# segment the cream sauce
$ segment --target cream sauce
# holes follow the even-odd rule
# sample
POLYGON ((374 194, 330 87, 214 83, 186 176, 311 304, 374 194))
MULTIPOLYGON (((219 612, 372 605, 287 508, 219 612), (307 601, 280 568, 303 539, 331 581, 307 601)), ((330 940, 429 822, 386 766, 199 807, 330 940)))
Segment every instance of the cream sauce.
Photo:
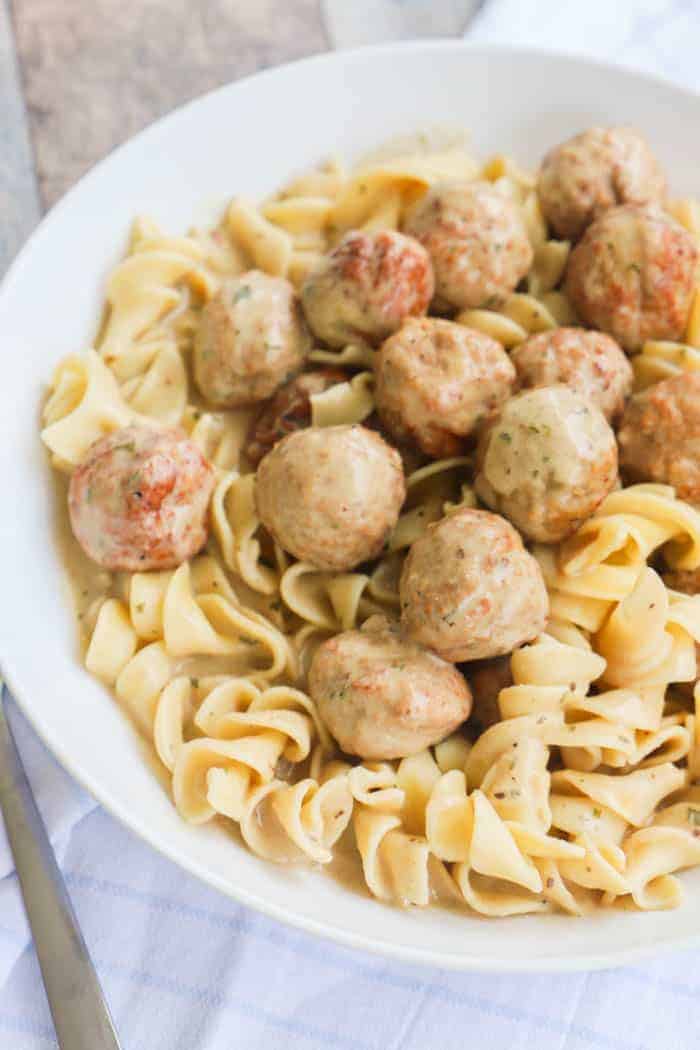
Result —
POLYGON ((575 486, 585 481, 589 465, 601 443, 607 449, 609 434, 603 418, 565 388, 560 386, 539 390, 537 397, 522 395, 510 401, 499 424, 494 427, 484 462, 483 473, 490 485, 500 494, 508 496, 526 484, 534 499, 545 498, 550 490, 559 486, 575 486))

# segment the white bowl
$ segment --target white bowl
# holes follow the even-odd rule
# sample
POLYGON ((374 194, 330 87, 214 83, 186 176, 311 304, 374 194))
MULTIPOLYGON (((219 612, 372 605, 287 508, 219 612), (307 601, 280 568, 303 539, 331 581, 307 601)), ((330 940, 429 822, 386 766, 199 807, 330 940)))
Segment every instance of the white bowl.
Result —
POLYGON ((469 128, 478 156, 501 150, 534 167, 547 147, 592 124, 631 123, 646 132, 669 172, 674 191, 699 191, 700 143, 693 132, 700 122, 700 98, 658 80, 578 59, 505 49, 473 49, 461 43, 418 43, 316 57, 253 77, 204 96, 157 123, 104 160, 59 203, 28 242, 0 289, 0 326, 3 366, 0 388, 2 511, 0 518, 0 662, 14 694, 41 737, 67 769, 114 815, 171 859, 220 890, 279 919, 342 942, 408 960, 461 969, 530 970, 588 968, 623 964, 660 949, 700 940, 700 871, 685 875, 686 903, 679 911, 646 915, 605 911, 584 921, 553 915, 489 921, 435 910, 402 912, 345 889, 320 871, 288 870, 260 861, 214 827, 190 827, 181 821, 144 758, 142 746, 116 702, 79 666, 75 630, 53 535, 52 486, 38 431, 40 400, 55 363, 65 354, 85 348, 95 330, 107 271, 122 254, 133 214, 145 213, 175 232, 207 217, 236 191, 260 196, 332 151, 351 157, 391 137, 442 124, 469 128))

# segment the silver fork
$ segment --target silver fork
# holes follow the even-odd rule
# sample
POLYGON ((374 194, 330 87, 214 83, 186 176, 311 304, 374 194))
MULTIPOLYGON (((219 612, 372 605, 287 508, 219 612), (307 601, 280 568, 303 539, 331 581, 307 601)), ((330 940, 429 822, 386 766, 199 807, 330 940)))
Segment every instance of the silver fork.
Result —
POLYGON ((79 927, 63 880, 22 764, 7 715, 4 689, 0 680, 0 805, 17 872, 59 1044, 60 1050, 120 1050, 118 1039, 93 965, 79 927))
POLYGON ((322 7, 329 37, 334 49, 347 48, 373 43, 431 37, 456 37, 462 35, 473 18, 486 0, 322 0, 322 7))

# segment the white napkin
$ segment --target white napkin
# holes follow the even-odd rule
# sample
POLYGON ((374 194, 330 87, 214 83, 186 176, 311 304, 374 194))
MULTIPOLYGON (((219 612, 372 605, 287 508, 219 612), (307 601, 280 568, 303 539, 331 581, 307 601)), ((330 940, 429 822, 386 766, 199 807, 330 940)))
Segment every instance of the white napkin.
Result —
MULTIPOLYGON (((36 799, 47 827, 59 861, 63 858, 74 827, 88 813, 96 809, 97 803, 76 784, 44 747, 11 700, 7 704, 8 712, 25 767, 32 784, 36 799)), ((0 817, 0 986, 6 980, 19 956, 29 942, 29 934, 14 875, 14 866, 2 821, 0 817)), ((0 1047, 5 1047, 0 1036, 0 1047)))
POLYGON ((508 44, 541 48, 588 55, 656 73, 692 88, 700 87, 700 64, 697 57, 700 38, 700 4, 695 0, 488 0, 470 26, 465 38, 474 42, 508 44))
MULTIPOLYGON (((533 977, 462 975, 388 962, 308 937, 245 909, 204 886, 146 847, 107 815, 63 772, 15 711, 13 722, 26 766, 119 1029, 124 1050, 265 1050, 278 1045, 291 1050, 427 1050, 462 1050, 466 1045, 492 1050, 688 1050, 700 1048, 700 1026, 693 1010, 700 997, 700 952, 663 956, 656 962, 607 973, 533 977)), ((689 0, 585 0, 585 4, 550 0, 491 0, 470 28, 469 39, 551 47, 617 59, 699 86, 700 6, 689 0)), ((56 1044, 5 841, 0 837, 0 1050, 43 1050, 56 1044)))

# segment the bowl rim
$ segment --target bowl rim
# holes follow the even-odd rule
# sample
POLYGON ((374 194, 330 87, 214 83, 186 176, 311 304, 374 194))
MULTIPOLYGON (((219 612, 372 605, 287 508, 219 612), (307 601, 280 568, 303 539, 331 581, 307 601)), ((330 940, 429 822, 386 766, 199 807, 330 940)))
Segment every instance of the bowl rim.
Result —
MULTIPOLYGON (((525 959, 486 958, 381 939, 299 913, 224 880, 192 856, 184 855, 155 828, 126 807, 58 744, 51 740, 38 712, 23 697, 21 668, 14 663, 11 639, 0 636, 0 677, 40 740, 67 773, 111 815, 153 849, 196 878, 243 905, 284 924, 338 944, 401 962, 456 971, 483 973, 545 973, 599 970, 627 966, 665 953, 700 947, 700 932, 671 936, 631 947, 585 952, 570 958, 560 955, 538 959, 532 964, 525 959)), ((0 303, 18 281, 50 224, 82 191, 85 182, 95 177, 119 155, 139 144, 152 131, 178 119, 183 112, 237 86, 285 75, 288 70, 361 62, 366 58, 404 53, 438 54, 460 52, 488 57, 492 55, 566 61, 606 73, 621 74, 653 86, 664 87, 698 101, 700 92, 679 84, 665 76, 637 68, 632 65, 596 59, 574 50, 475 42, 459 39, 419 39, 370 45, 344 50, 318 53, 264 69, 213 88, 180 105, 150 123, 110 151, 82 175, 42 217, 12 261, 0 282, 0 303)))

